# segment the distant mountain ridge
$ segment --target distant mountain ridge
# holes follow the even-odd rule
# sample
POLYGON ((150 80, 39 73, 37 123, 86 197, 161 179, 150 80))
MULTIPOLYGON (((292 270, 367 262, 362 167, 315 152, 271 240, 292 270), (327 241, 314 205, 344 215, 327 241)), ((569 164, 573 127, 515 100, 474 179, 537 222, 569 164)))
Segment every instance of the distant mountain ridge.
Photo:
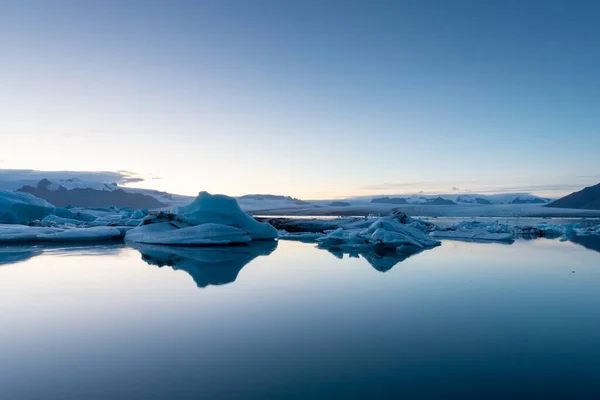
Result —
POLYGON ((236 198, 242 200, 253 200, 282 201, 286 201, 293 202, 297 204, 309 204, 308 202, 289 196, 280 195, 264 194, 247 194, 236 198))
POLYGON ((140 193, 130 193, 120 188, 115 184, 103 184, 102 190, 98 187, 94 188, 77 186, 69 189, 59 183, 54 183, 46 179, 41 179, 36 186, 26 185, 16 190, 19 192, 25 192, 47 201, 58 207, 74 206, 81 207, 107 207, 111 206, 120 207, 128 207, 136 209, 144 208, 153 209, 165 207, 165 203, 158 200, 154 197, 140 193))
POLYGON ((600 210, 600 182, 599 184, 585 188, 580 191, 572 193, 564 197, 554 201, 548 204, 547 207, 562 208, 584 209, 591 210, 600 210))

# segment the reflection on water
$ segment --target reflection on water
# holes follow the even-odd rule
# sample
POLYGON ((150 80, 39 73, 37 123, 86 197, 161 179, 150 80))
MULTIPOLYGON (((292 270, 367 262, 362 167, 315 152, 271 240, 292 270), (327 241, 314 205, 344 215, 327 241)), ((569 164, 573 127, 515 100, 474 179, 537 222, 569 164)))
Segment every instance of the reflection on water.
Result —
POLYGON ((316 248, 327 251, 339 259, 343 259, 344 255, 346 255, 351 258, 361 258, 365 260, 375 269, 381 272, 385 272, 391 269, 397 264, 414 255, 421 253, 423 249, 407 246, 403 248, 394 249, 378 248, 373 248, 366 251, 354 251, 346 247, 336 247, 335 246, 326 248, 318 247, 316 248))
POLYGON ((33 244, 31 245, 14 245, 0 246, 0 266, 15 263, 22 262, 34 257, 44 254, 53 254, 67 256, 91 256, 115 254, 125 246, 121 244, 76 245, 66 246, 63 244, 33 244))
POLYGON ((247 245, 233 246, 203 247, 189 247, 140 244, 131 244, 131 246, 140 252, 143 260, 149 264, 160 267, 169 266, 176 270, 182 270, 188 273, 194 280, 198 287, 202 288, 211 285, 221 285, 234 282, 242 268, 257 257, 271 254, 277 248, 277 241, 256 241, 247 245))
POLYGON ((16 263, 21 262, 33 257, 42 253, 42 250, 34 247, 10 246, 0 248, 0 265, 16 263))
POLYGON ((109 399, 334 398, 458 398, 462 399, 519 398, 600 398, 600 381, 596 378, 600 361, 600 267, 600 254, 573 242, 541 239, 516 241, 511 246, 448 241, 413 258, 395 254, 358 254, 339 260, 309 244, 293 242, 258 243, 259 247, 193 248, 146 246, 137 250, 126 246, 64 247, 6 247, 0 251, 0 359, 0 399, 109 399), (195 285, 222 284, 236 279, 236 283, 199 291, 195 285), (366 264, 368 260, 388 272, 382 275, 366 264), (250 260, 252 266, 237 274, 250 260), (156 264, 175 267, 157 269, 156 264), (388 269, 400 260, 402 266, 388 269))
POLYGON ((569 239, 570 241, 586 248, 593 251, 600 252, 600 236, 596 235, 592 235, 590 236, 576 236, 569 239))

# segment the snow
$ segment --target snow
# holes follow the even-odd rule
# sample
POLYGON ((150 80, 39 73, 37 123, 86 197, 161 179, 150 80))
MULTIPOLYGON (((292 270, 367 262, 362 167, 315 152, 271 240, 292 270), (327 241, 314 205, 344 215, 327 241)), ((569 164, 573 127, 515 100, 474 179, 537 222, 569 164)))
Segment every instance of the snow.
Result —
POLYGON ((55 210, 54 206, 46 201, 35 197, 29 194, 25 193, 0 190, 0 223, 17 224, 27 224, 35 220, 41 219, 50 214, 55 210))
POLYGON ((259 222, 242 211, 234 198, 223 195, 212 195, 206 192, 201 192, 197 198, 189 205, 175 209, 175 214, 167 214, 163 213, 145 218, 141 226, 127 232, 125 239, 130 242, 171 245, 218 245, 246 243, 255 240, 272 240, 278 237, 277 230, 269 224, 259 222))

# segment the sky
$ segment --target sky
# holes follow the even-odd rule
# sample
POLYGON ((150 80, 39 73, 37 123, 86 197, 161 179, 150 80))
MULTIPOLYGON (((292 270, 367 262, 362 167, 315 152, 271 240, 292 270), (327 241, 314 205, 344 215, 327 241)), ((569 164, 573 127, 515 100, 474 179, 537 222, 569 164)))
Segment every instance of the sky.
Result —
POLYGON ((541 195, 562 195, 600 181, 600 4, 592 1, 435 0, 407 1, 250 0, 178 1, 0 0, 0 169, 28 169, 48 171, 126 171, 137 178, 131 185, 193 195, 202 190, 224 194, 273 193, 308 199, 419 192, 477 192, 528 191, 541 195))

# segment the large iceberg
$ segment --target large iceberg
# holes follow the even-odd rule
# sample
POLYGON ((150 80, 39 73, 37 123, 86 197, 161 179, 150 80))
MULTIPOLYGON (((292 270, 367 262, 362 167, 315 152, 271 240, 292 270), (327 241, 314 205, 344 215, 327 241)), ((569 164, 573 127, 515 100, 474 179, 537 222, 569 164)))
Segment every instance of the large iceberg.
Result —
POLYGON ((42 199, 37 198, 27 193, 15 192, 0 190, 0 223, 5 224, 27 224, 35 220, 41 219, 52 213, 56 209, 53 205, 42 199))
POLYGON ((173 214, 162 213, 146 217, 140 226, 127 232, 125 240, 137 243, 173 245, 222 245, 247 243, 253 240, 272 240, 278 237, 277 231, 274 227, 266 223, 259 222, 241 210, 235 199, 224 195, 212 195, 206 192, 201 192, 197 198, 189 205, 175 209, 173 214))
POLYGON ((414 224, 415 220, 408 218, 403 214, 399 213, 390 216, 381 218, 376 220, 366 221, 370 224, 366 229, 360 226, 365 223, 357 224, 347 224, 329 233, 325 236, 316 239, 320 247, 325 248, 339 248, 343 250, 353 250, 357 251, 361 249, 376 248, 393 248, 412 247, 422 249, 437 246, 440 242, 431 238, 427 232, 427 226, 424 224, 414 224))
POLYGON ((246 232, 254 240, 273 239, 277 238, 277 232, 275 228, 268 224, 259 222, 241 210, 235 199, 224 195, 212 195, 204 191, 199 193, 198 197, 188 206, 176 208, 174 212, 182 216, 186 221, 192 225, 199 225, 207 223, 226 225, 238 228, 246 232))

